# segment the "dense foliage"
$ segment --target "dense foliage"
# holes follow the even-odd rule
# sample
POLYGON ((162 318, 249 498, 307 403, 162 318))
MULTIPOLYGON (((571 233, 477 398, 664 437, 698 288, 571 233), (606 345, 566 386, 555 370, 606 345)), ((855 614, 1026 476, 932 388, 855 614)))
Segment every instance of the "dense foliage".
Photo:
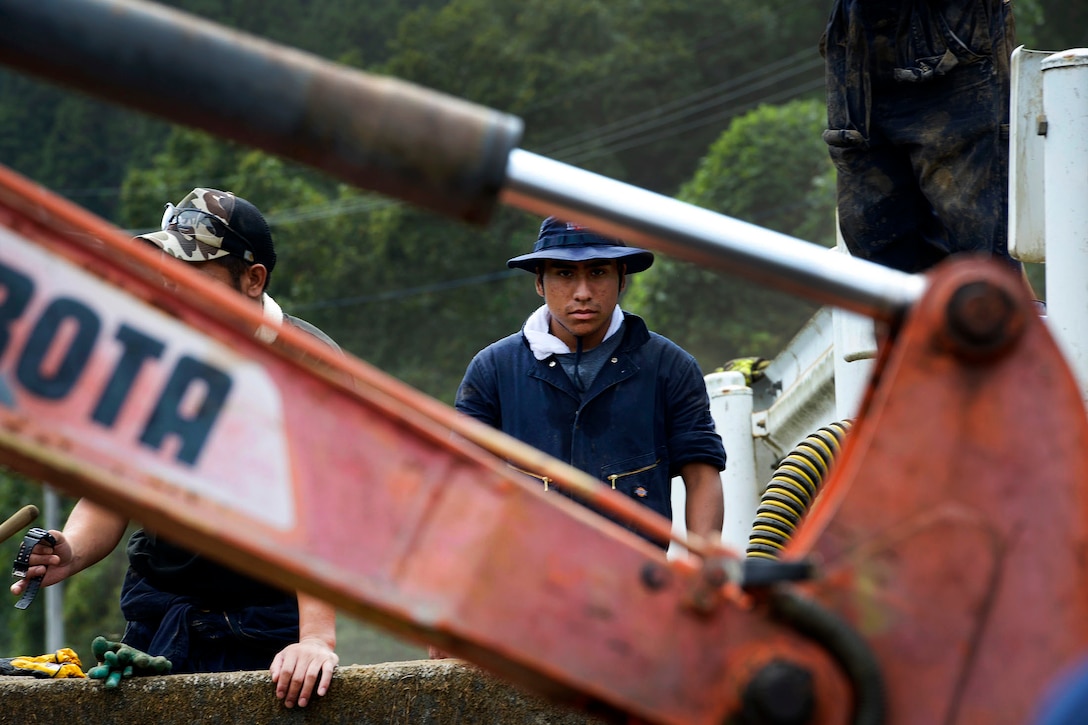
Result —
MULTIPOLYGON (((357 67, 400 77, 517 115, 526 121, 523 148, 824 245, 833 242, 832 173, 821 141, 823 80, 817 44, 829 3, 645 0, 311 0, 301 3, 267 0, 177 0, 166 4, 357 67)), ((0 161, 125 228, 136 231, 154 226, 165 201, 177 201, 196 184, 234 190, 266 211, 281 253, 271 291, 286 309, 321 326, 352 353, 448 403, 473 352, 517 328, 538 302, 529 275, 505 270, 505 259, 530 248, 539 220, 517 210, 501 210, 486 229, 468 228, 254 151, 128 112, 10 73, 0 71, 0 161)), ((662 257, 651 271, 634 279, 623 305, 692 351, 707 370, 736 355, 773 355, 811 312, 811 307, 741 280, 662 257)), ((115 606, 123 558, 117 555, 71 582, 64 602, 69 641, 83 645, 95 634, 116 633, 122 624, 115 606)), ((1021 41, 1031 47, 1056 49, 1083 45, 1088 6, 1061 0, 1016 0, 1021 41)), ((42 607, 22 613, 0 606, 0 657, 42 651, 42 607)), ((42 498, 36 484, 0 475, 0 515, 42 498)), ((342 646, 345 661, 372 661, 398 654, 353 629, 342 646)), ((13 556, 13 542, 6 543, 0 556, 13 556)))
MULTIPOLYGON (((682 187, 678 196, 684 201, 826 246, 834 246, 834 174, 819 133, 825 128, 823 104, 815 100, 802 100, 776 106, 762 106, 734 120, 709 149, 690 181, 682 187)), ((638 279, 631 296, 639 308, 648 310, 654 327, 668 329, 670 337, 694 354, 705 365, 724 362, 732 357, 758 355, 772 358, 815 310, 812 306, 744 279, 664 258, 638 279)))

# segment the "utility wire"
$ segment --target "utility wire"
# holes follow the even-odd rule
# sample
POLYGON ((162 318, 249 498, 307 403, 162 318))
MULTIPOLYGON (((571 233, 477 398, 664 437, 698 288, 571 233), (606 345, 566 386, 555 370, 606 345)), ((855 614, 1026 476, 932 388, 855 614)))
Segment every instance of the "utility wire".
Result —
POLYGON ((630 140, 568 158, 566 162, 572 164, 580 164, 599 157, 644 145, 680 134, 688 131, 733 117, 744 111, 766 103, 775 103, 797 97, 811 91, 824 87, 824 79, 815 80, 800 84, 774 94, 756 99, 742 106, 728 108, 718 113, 683 124, 676 124, 663 128, 657 133, 641 136, 630 140))
MULTIPOLYGON (((700 50, 714 46, 728 50, 730 40, 746 34, 759 25, 758 20, 742 25, 732 23, 727 26, 720 26, 693 40, 690 46, 700 50)), ((520 113, 527 113, 545 106, 558 99, 577 97, 614 83, 613 78, 607 77, 596 83, 586 84, 535 101, 524 108, 520 113)), ((92 187, 57 190, 60 194, 69 198, 95 196, 118 196, 121 191, 120 187, 92 187)), ((656 63, 643 66, 636 77, 644 77, 652 70, 666 69, 678 63, 690 60, 690 55, 677 55, 661 57, 656 63)), ((573 136, 566 137, 562 143, 566 144, 575 139, 585 138, 597 132, 609 130, 615 125, 629 123, 633 117, 628 118, 594 129, 589 129, 573 136)), ((176 188, 179 194, 184 194, 188 189, 184 182, 167 181, 161 185, 163 189, 176 188)), ((671 109, 685 99, 668 103, 645 114, 639 114, 636 118, 657 113, 664 109, 671 109)), ((205 184, 216 186, 225 185, 229 187, 232 179, 204 180, 205 184)), ((697 92, 694 96, 712 94, 717 86, 697 92)), ((723 88, 740 83, 738 78, 718 85, 723 88)), ((775 66, 787 63, 790 59, 783 59, 770 65, 775 66)), ((802 51, 791 58, 805 55, 809 51, 802 51)), ((432 55, 441 55, 434 52, 436 46, 431 46, 432 55)), ((288 223, 294 220, 287 218, 279 223, 288 223)))
MULTIPOLYGON (((690 43, 689 47, 697 51, 715 46, 723 51, 731 49, 729 41, 748 34, 760 24, 757 20, 743 25, 731 23, 727 26, 720 26, 690 43)), ((593 83, 584 84, 572 89, 567 89, 535 101, 520 110, 522 114, 540 109, 555 101, 581 97, 611 85, 615 82, 610 76, 593 83)), ((692 55, 688 54, 659 57, 656 63, 643 65, 637 77, 644 78, 652 71, 660 71, 681 62, 688 62, 692 60, 692 55)), ((711 51, 708 58, 713 58, 716 53, 711 51)))
MULTIPOLYGON (((678 121, 773 85, 791 77, 822 67, 822 61, 818 59, 798 63, 811 53, 803 51, 728 81, 665 104, 656 109, 575 134, 567 146, 542 149, 540 153, 574 164, 581 163, 609 154, 654 142, 737 115, 756 105, 794 97, 822 86, 822 77, 774 94, 762 96, 745 104, 727 105, 717 113, 683 124, 678 121), (731 92, 714 98, 712 94, 731 88, 731 92)), ((323 205, 290 209, 269 216, 267 220, 272 227, 337 216, 367 212, 402 204, 397 200, 381 197, 361 197, 337 200, 323 205)))
POLYGON ((293 310, 309 310, 345 307, 365 304, 373 302, 397 300, 409 297, 468 286, 503 280, 519 274, 521 270, 507 269, 498 272, 396 290, 392 290, 375 294, 325 300, 290 305, 293 310))
POLYGON ((563 141, 541 146, 541 154, 566 153, 583 141, 593 142, 610 139, 616 134, 625 132, 627 127, 641 127, 643 121, 655 122, 689 115, 703 109, 724 103, 755 88, 764 87, 776 79, 807 71, 812 67, 810 63, 799 65, 812 55, 809 51, 803 51, 763 66, 715 85, 700 90, 687 96, 670 101, 643 112, 629 115, 607 124, 564 137, 563 141), (768 82, 762 78, 775 73, 768 82), (783 68, 788 69, 783 73, 776 73, 783 68))
MULTIPOLYGON (((676 122, 705 110, 720 106, 745 95, 822 66, 821 59, 798 64, 810 52, 804 51, 729 81, 666 104, 653 111, 584 131, 572 137, 573 142, 567 146, 541 150, 541 154, 572 163, 579 163, 669 137, 736 115, 743 110, 784 97, 790 98, 821 86, 823 78, 768 96, 763 96, 743 105, 728 105, 716 114, 683 125, 676 122), (706 100, 709 95, 731 87, 733 91, 723 96, 706 100), (652 133, 664 126, 666 133, 652 133), (661 115, 664 110, 674 112, 661 115)), ((268 217, 270 227, 343 214, 366 212, 400 203, 388 198, 342 200, 322 206, 290 210, 268 217)))
POLYGON ((269 226, 273 227, 329 217, 368 212, 383 208, 402 205, 401 201, 382 197, 358 197, 337 200, 327 204, 307 207, 298 207, 279 212, 267 218, 269 226))
MULTIPOLYGON (((727 105, 716 113, 684 123, 680 121, 800 74, 808 72, 822 65, 820 58, 804 61, 812 52, 804 50, 737 77, 674 100, 650 110, 568 136, 563 141, 543 146, 541 153, 572 163, 584 163, 602 156, 638 147, 728 118, 756 105, 793 97, 820 87, 824 80, 814 80, 768 96, 764 96, 742 105, 727 105)), ((338 200, 322 205, 290 209, 268 216, 269 225, 275 227, 317 219, 367 212, 402 204, 397 200, 381 197, 360 197, 338 200)), ((135 230, 134 235, 154 230, 135 230)), ((102 188, 95 193, 107 193, 102 188)))
MULTIPOLYGON (((787 91, 757 98, 746 104, 727 106, 717 113, 699 120, 680 125, 677 121, 726 103, 794 76, 822 67, 822 60, 817 59, 798 64, 810 55, 810 51, 802 51, 726 82, 673 101, 651 111, 581 132, 569 138, 574 143, 541 150, 542 154, 565 160, 569 163, 579 163, 621 150, 625 150, 659 140, 727 118, 751 107, 783 98, 791 98, 822 86, 822 79, 793 87, 787 91), (732 93, 706 100, 710 95, 732 87, 732 93), (663 127, 669 132, 651 133, 663 127), (674 111, 663 116, 662 111, 674 111)), ((301 207, 276 214, 268 219, 270 227, 343 214, 367 212, 401 203, 387 198, 341 200, 317 207, 301 207)))

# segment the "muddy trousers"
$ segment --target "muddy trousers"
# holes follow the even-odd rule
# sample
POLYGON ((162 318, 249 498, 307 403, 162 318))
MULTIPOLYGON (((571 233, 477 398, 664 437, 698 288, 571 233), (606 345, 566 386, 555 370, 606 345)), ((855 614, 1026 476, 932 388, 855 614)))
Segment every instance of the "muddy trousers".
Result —
POLYGON ((1008 128, 1001 83, 989 59, 956 68, 950 73, 925 83, 890 83, 872 90, 868 139, 853 139, 854 143, 828 144, 838 175, 838 208, 840 225, 846 245, 853 255, 907 272, 922 272, 953 253, 969 252, 989 254, 1005 260, 1017 270, 1020 265, 1008 257, 1007 210, 1008 128))

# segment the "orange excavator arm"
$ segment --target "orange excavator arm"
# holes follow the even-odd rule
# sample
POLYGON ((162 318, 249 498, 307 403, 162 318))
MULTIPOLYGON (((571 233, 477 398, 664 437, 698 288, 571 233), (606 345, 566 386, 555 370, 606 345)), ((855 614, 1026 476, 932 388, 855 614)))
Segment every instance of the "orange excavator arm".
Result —
POLYGON ((925 278, 900 274, 515 150, 517 124, 506 117, 329 64, 138 1, 0 0, 0 61, 154 113, 168 106, 158 93, 175 69, 168 52, 215 57, 226 77, 256 95, 225 106, 210 87, 186 121, 310 163, 351 181, 479 222, 496 200, 536 212, 559 213, 657 249, 873 316, 889 330, 863 408, 820 498, 781 562, 749 562, 714 542, 688 540, 691 558, 668 562, 660 550, 572 502, 545 494, 508 468, 507 462, 543 472, 656 538, 670 538, 669 522, 607 492, 589 477, 463 416, 354 358, 337 356, 299 331, 284 327, 271 345, 252 337, 261 315, 232 294, 11 172, 0 170, 0 461, 78 496, 87 496, 210 556, 289 588, 303 589, 394 631, 439 645, 532 690, 603 715, 656 723, 789 722, 1024 723, 1053 677, 1088 647, 1084 564, 1087 419, 1074 378, 1018 280, 986 261, 947 263, 925 278), (440 162, 397 138, 398 127, 426 129, 420 138, 472 151, 440 162), (259 112, 263 87, 255 78, 276 79, 298 103, 271 119, 259 112), (387 122, 407 97, 416 125, 387 122))
POLYGON ((262 344, 251 333, 262 321, 244 299, 9 172, 0 173, 0 368, 5 404, 0 407, 0 460, 76 496, 88 496, 196 550, 287 588, 307 590, 348 612, 441 647, 561 701, 664 723, 713 723, 737 707, 740 684, 722 687, 741 667, 746 649, 774 641, 773 651, 815 673, 829 707, 849 690, 819 646, 753 610, 736 587, 727 587, 723 566, 734 559, 707 542, 688 542, 706 557, 723 557, 713 571, 693 561, 668 562, 660 549, 565 498, 546 494, 473 439, 598 496, 597 505, 669 537, 669 523, 575 471, 453 411, 358 360, 337 355, 304 334, 284 326, 275 344, 262 344))

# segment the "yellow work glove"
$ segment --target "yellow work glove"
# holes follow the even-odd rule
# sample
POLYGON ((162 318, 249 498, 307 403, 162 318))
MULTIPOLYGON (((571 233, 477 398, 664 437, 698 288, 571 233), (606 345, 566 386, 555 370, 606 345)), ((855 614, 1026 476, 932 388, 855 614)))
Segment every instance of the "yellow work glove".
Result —
POLYGON ((37 656, 22 656, 11 658, 0 658, 0 675, 16 675, 31 676, 39 678, 63 678, 76 677, 81 678, 85 676, 81 668, 81 664, 77 654, 69 648, 63 648, 51 654, 45 654, 37 656))
POLYGON ((760 357, 748 357, 734 359, 727 362, 716 370, 716 372, 723 372, 734 371, 741 372, 744 376, 746 385, 750 386, 755 382, 763 378, 765 369, 771 364, 770 360, 760 357))
POLYGON ((120 683, 121 679, 136 676, 148 676, 169 674, 172 668, 172 663, 164 657, 160 656, 153 657, 141 651, 120 642, 111 641, 99 636, 92 641, 92 651, 99 663, 87 672, 87 676, 93 679, 102 679, 106 688, 116 688, 120 683))

